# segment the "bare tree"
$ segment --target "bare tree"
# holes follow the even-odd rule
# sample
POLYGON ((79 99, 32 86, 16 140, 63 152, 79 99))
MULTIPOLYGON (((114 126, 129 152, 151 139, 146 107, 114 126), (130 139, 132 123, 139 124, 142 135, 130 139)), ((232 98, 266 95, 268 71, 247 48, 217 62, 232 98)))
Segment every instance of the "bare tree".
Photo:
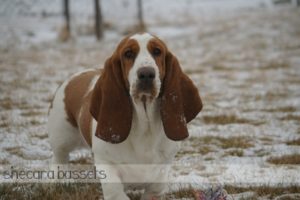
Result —
POLYGON ((143 11, 142 4, 142 0, 137 0, 138 12, 138 18, 139 22, 138 27, 139 31, 145 31, 146 28, 145 25, 143 17, 143 11))
POLYGON ((70 25, 70 17, 69 4, 69 0, 63 0, 63 14, 65 19, 65 23, 59 33, 59 39, 62 41, 67 41, 70 37, 71 35, 70 28, 71 30, 70 25))
POLYGON ((296 6, 300 6, 300 0, 290 0, 289 2, 296 6))
POLYGON ((70 19, 69 4, 69 0, 64 0, 64 13, 66 21, 66 28, 69 33, 70 31, 70 19))
POLYGON ((95 31, 97 39, 100 40, 103 36, 103 24, 101 8, 99 0, 94 0, 95 12, 95 31))

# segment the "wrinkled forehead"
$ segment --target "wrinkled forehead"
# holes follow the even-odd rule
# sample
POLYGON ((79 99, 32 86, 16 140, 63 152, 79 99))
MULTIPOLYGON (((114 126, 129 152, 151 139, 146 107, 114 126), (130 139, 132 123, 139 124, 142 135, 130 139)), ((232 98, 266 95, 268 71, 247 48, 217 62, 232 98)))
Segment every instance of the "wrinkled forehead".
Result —
POLYGON ((138 34, 132 35, 129 39, 129 40, 133 40, 136 41, 140 48, 141 49, 147 49, 147 47, 150 41, 154 39, 154 37, 148 33, 144 33, 142 34, 138 34))
POLYGON ((144 33, 142 34, 136 34, 130 37, 130 39, 134 40, 142 47, 146 49, 148 49, 152 47, 158 47, 162 50, 167 50, 167 47, 165 43, 157 37, 152 35, 148 33, 144 33))
POLYGON ((120 43, 118 47, 118 50, 122 50, 127 49, 137 50, 137 52, 142 51, 148 51, 149 49, 150 48, 154 46, 159 47, 162 49, 167 49, 166 45, 158 38, 148 33, 142 33, 138 34, 135 34, 131 36, 124 38, 120 43))

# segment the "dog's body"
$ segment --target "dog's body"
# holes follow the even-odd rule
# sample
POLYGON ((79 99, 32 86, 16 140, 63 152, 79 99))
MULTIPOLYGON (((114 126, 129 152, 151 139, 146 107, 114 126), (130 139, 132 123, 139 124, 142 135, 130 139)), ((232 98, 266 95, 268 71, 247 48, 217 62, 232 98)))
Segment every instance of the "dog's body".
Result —
POLYGON ((138 34, 125 38, 119 45, 115 53, 107 60, 103 71, 97 70, 90 70, 76 74, 62 84, 56 93, 49 114, 49 128, 50 142, 54 153, 52 162, 58 164, 68 163, 68 153, 78 146, 91 146, 94 156, 95 164, 103 164, 108 165, 107 172, 114 184, 107 183, 103 185, 104 199, 121 200, 129 199, 124 192, 128 184, 123 184, 135 177, 141 182, 152 179, 155 184, 136 184, 146 189, 142 199, 149 199, 153 196, 160 196, 166 188, 167 173, 163 172, 161 167, 171 162, 178 150, 179 144, 175 141, 185 139, 188 135, 186 123, 192 120, 202 108, 202 103, 196 88, 188 77, 182 73, 177 60, 167 49, 164 43, 153 35, 146 34, 138 34), (138 171, 133 167, 136 164, 158 164, 155 168, 138 171))

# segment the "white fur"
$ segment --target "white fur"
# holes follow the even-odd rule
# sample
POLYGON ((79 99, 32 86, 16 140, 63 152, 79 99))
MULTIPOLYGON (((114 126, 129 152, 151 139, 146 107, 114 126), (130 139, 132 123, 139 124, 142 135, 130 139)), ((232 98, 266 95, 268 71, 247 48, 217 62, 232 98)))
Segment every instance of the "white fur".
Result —
MULTIPOLYGON (((129 165, 140 164, 169 164, 172 160, 177 152, 179 147, 177 143, 168 139, 165 135, 159 109, 159 102, 155 100, 147 103, 147 109, 145 110, 142 103, 138 102, 133 102, 133 118, 132 125, 129 136, 123 143, 113 144, 104 141, 95 136, 97 123, 93 118, 92 127, 92 150, 94 154, 95 165, 104 164, 109 165, 106 171, 111 179, 115 179, 116 183, 103 183, 102 186, 105 200, 129 200, 124 190, 132 186, 136 187, 144 188, 145 192, 141 199, 151 199, 153 195, 160 195, 167 189, 166 185, 167 173, 161 173, 161 167, 157 167, 150 171, 138 171, 129 165), (142 181, 151 178, 158 184, 136 184, 138 185, 123 183, 127 180, 131 180, 132 177, 137 177, 142 181), (120 164, 128 164, 128 167, 121 167, 120 164)), ((54 152, 53 162, 58 163, 63 163, 67 162, 66 157, 68 153, 77 145, 81 144, 83 139, 75 128, 70 125, 66 118, 66 114, 61 111, 64 110, 64 89, 68 82, 67 80, 57 92, 49 118, 49 126, 50 142, 54 152)), ((140 48, 140 51, 130 72, 128 79, 131 87, 135 86, 137 78, 136 73, 139 68, 146 65, 154 67, 156 74, 155 84, 159 92, 160 87, 159 72, 154 60, 151 56, 147 49, 147 43, 153 37, 149 34, 133 35, 131 38, 137 40, 140 48)), ((91 84, 95 84, 93 80, 91 84)))
POLYGON ((67 80, 58 88, 56 92, 55 97, 52 103, 52 109, 49 110, 48 124, 47 124, 49 135, 50 143, 53 150, 53 154, 52 163, 57 164, 64 164, 68 163, 69 153, 73 150, 77 148, 86 146, 86 143, 79 131, 67 121, 67 114, 64 112, 65 110, 64 98, 65 94, 65 88, 68 84, 71 79, 85 72, 81 72, 75 74, 67 80))
MULTIPOLYGON (((147 48, 147 45, 150 40, 154 38, 153 36, 147 33, 143 33, 145 34, 139 34, 133 35, 133 36, 129 38, 132 39, 136 40, 139 46, 139 52, 136 58, 132 67, 129 72, 128 79, 130 86, 130 94, 133 95, 133 91, 134 91, 138 80, 137 73, 138 70, 143 67, 152 67, 155 71, 154 87, 156 88, 156 91, 160 91, 161 82, 159 78, 159 69, 155 61, 150 53, 147 48)), ((160 92, 157 92, 155 97, 157 97, 159 93, 160 92)))

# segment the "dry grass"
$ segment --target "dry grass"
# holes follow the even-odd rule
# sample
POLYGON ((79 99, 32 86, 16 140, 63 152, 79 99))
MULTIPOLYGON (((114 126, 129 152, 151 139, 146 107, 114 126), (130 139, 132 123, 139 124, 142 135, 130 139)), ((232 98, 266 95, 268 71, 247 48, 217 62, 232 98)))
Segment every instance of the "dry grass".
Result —
POLYGON ((190 156, 196 154, 206 155, 207 154, 211 152, 213 152, 213 151, 212 147, 206 145, 202 145, 198 147, 194 147, 193 149, 186 150, 182 150, 177 153, 176 157, 180 157, 185 155, 189 155, 190 156))
POLYGON ((244 156, 244 151, 240 149, 232 149, 234 150, 229 150, 224 153, 225 156, 235 156, 240 157, 244 156))
MULTIPOLYGON (((245 154, 244 153, 243 149, 249 148, 254 146, 250 139, 250 138, 241 136, 225 138, 221 137, 213 136, 206 136, 204 137, 191 137, 189 138, 187 146, 191 146, 193 148, 188 148, 184 149, 184 147, 179 153, 178 151, 177 157, 180 157, 186 155, 192 155, 196 154, 207 155, 208 153, 215 152, 217 147, 221 147, 223 149, 229 149, 225 152, 224 156, 236 156, 241 157, 245 154)), ((205 159, 208 160, 209 158, 205 159)))
POLYGON ((300 164, 300 154, 293 154, 289 155, 285 155, 280 157, 272 157, 267 160, 270 163, 278 165, 291 164, 300 164))
MULTIPOLYGON (((88 200, 93 199, 102 199, 102 191, 100 183, 32 183, 16 183, 6 184, 2 183, 0 186, 0 193, 1 199, 5 200, 16 199, 23 199, 40 200, 38 199, 51 200, 61 199, 70 200, 80 200, 84 199, 88 200)), ((252 186, 246 187, 240 187, 228 185, 224 187, 228 194, 237 194, 247 192, 253 192, 258 196, 263 197, 267 196, 271 199, 279 195, 286 194, 291 194, 300 193, 300 187, 295 185, 289 186, 266 186, 264 185, 256 187, 252 186)), ((182 188, 174 192, 165 195, 164 200, 177 199, 195 199, 194 193, 195 189, 191 187, 182 188)), ((139 193, 127 193, 131 200, 140 200, 141 194, 139 193)))
POLYGON ((273 108, 267 109, 263 109, 260 111, 271 112, 284 112, 282 113, 289 112, 296 112, 297 109, 295 107, 291 106, 287 106, 285 107, 273 108))
POLYGON ((30 122, 31 125, 39 125, 44 124, 42 123, 36 119, 31 119, 30 122))
POLYGON ((261 69, 268 70, 275 69, 279 69, 286 68, 290 66, 290 63, 288 61, 284 60, 272 60, 268 62, 261 66, 261 69))
POLYGON ((63 184, 55 183, 51 184, 47 183, 28 183, 20 184, 15 183, 11 184, 0 184, 0 193, 1 199, 8 199, 6 200, 15 199, 26 199, 37 200, 42 199, 46 200, 65 199, 75 200, 90 199, 100 199, 102 195, 100 183, 74 183, 66 184, 68 183, 63 184))
POLYGON ((194 194, 193 193, 194 190, 191 186, 187 188, 182 188, 177 191, 174 192, 167 195, 168 196, 171 198, 165 198, 168 199, 175 199, 173 198, 179 199, 194 198, 194 194))
POLYGON ((300 145, 300 138, 297 139, 288 141, 288 142, 285 143, 288 145, 300 145))
POLYGON ((206 144, 214 144, 224 149, 233 148, 241 148, 243 149, 253 147, 253 145, 250 140, 249 138, 240 136, 226 138, 213 136, 208 136, 200 138, 201 141, 206 144))
MULTIPOLYGON (((47 200, 56 200, 60 199, 69 200, 80 200, 84 199, 88 200, 93 199, 103 199, 102 194, 101 183, 22 183, 14 183, 6 184, 2 183, 0 186, 0 193, 1 199, 5 200, 18 199, 23 199, 38 200, 42 199, 47 200)), ((190 186, 191 187, 183 187, 173 192, 166 194, 161 200, 180 199, 186 199, 184 198, 195 199, 194 189, 190 186)), ((141 197, 141 193, 137 192, 129 192, 127 194, 131 200, 139 200, 141 197)))
POLYGON ((272 144, 273 140, 272 138, 266 136, 264 137, 258 138, 265 144, 272 144))
POLYGON ((204 160, 207 161, 211 161, 216 159, 212 157, 211 157, 205 157, 204 160))
POLYGON ((264 124, 264 122, 260 122, 247 119, 241 118, 236 117, 238 116, 232 115, 226 115, 210 116, 206 116, 208 115, 202 117, 202 118, 205 124, 218 124, 222 125, 231 124, 246 124, 259 125, 264 124))
POLYGON ((260 141, 262 141, 262 144, 265 145, 272 145, 274 141, 273 140, 272 138, 266 136, 264 137, 259 138, 260 141))
POLYGON ((38 105, 35 105, 34 107, 27 102, 26 101, 14 102, 10 97, 6 97, 0 100, 0 106, 2 110, 6 110, 17 109, 17 108, 20 109, 35 109, 44 108, 38 105))
POLYGON ((7 121, 4 121, 0 123, 0 128, 9 128, 9 124, 10 125, 7 121))
POLYGON ((214 152, 213 148, 210 146, 206 144, 203 144, 201 138, 197 137, 190 137, 188 141, 189 144, 187 145, 191 146, 194 151, 195 152, 199 153, 203 155, 205 155, 211 152, 214 152))
POLYGON ((256 156, 261 157, 267 156, 270 155, 270 152, 267 151, 263 149, 258 149, 260 150, 256 150, 254 151, 256 156))
POLYGON ((284 99, 288 97, 288 94, 286 92, 280 91, 282 92, 267 92, 266 94, 262 95, 256 95, 255 98, 256 101, 274 101, 280 99, 284 99))
POLYGON ((205 70, 197 68, 198 69, 186 69, 184 72, 189 75, 194 74, 201 74, 205 72, 205 70))
POLYGON ((300 116, 290 114, 286 116, 279 119, 286 121, 294 120, 299 122, 300 120, 300 116))
POLYGON ((269 137, 265 137, 267 136, 259 138, 261 141, 268 142, 273 142, 273 139, 269 137))
POLYGON ((230 67, 229 67, 225 65, 220 63, 217 63, 213 65, 213 69, 217 71, 232 71, 237 69, 230 67))
MULTIPOLYGON (((300 187, 296 185, 289 186, 285 187, 280 185, 278 186, 268 186, 262 185, 264 186, 257 186, 259 187, 252 186, 246 187, 228 186, 224 186, 224 188, 228 193, 229 194, 236 194, 246 192, 255 192, 257 196, 263 197, 264 196, 268 196, 268 199, 272 199, 278 195, 287 194, 299 193, 300 191, 300 187)), ((257 199, 256 197, 255 200, 257 199)))
POLYGON ((242 137, 232 137, 230 138, 220 138, 221 144, 222 142, 221 147, 226 149, 229 148, 248 148, 253 147, 253 146, 252 142, 251 144, 248 138, 242 137))
POLYGON ((212 147, 211 147, 207 145, 203 146, 202 146, 198 149, 200 154, 205 155, 211 152, 213 152, 213 151, 212 147))
POLYGON ((45 115, 45 113, 40 111, 33 110, 29 110, 29 111, 22 112, 21 115, 22 116, 26 117, 35 116, 45 115))
POLYGON ((12 100, 9 98, 7 97, 0 100, 0 107, 1 105, 2 109, 7 110, 9 110, 13 108, 14 107, 13 104, 12 100))

